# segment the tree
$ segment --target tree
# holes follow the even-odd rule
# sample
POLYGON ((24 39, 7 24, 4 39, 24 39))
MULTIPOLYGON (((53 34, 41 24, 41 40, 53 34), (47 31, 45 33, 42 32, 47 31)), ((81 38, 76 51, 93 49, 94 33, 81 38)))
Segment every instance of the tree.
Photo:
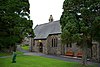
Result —
POLYGON ((64 44, 68 44, 76 42, 78 45, 82 47, 83 53, 82 60, 83 58, 82 62, 85 66, 86 63, 87 57, 87 52, 86 52, 88 47, 92 47, 92 40, 95 40, 100 42, 99 39, 100 41, 99 37, 100 39, 100 23, 99 25, 100 20, 99 22, 100 16, 100 0, 65 0, 63 4, 63 10, 64 10, 60 19, 60 23, 62 28, 62 32, 61 37, 62 37, 62 41, 64 44))
POLYGON ((13 46, 15 47, 15 44, 21 42, 22 39, 26 36, 31 33, 33 34, 32 25, 33 25, 31 20, 30 19, 30 15, 29 17, 30 12, 29 8, 30 6, 28 0, 0 0, 0 30, 4 32, 2 33, 0 32, 1 33, 0 36, 3 36, 1 37, 0 38, 0 46, 6 47, 13 46), (2 34, 5 33, 4 35, 2 34))

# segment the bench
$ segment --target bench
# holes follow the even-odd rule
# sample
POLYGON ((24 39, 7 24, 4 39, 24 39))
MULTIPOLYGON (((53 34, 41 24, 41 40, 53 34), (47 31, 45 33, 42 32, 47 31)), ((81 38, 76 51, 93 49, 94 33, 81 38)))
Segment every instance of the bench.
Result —
POLYGON ((82 57, 82 52, 78 52, 77 55, 77 57, 82 57))
POLYGON ((67 53, 66 51, 66 56, 74 56, 74 53, 72 51, 68 51, 67 53))

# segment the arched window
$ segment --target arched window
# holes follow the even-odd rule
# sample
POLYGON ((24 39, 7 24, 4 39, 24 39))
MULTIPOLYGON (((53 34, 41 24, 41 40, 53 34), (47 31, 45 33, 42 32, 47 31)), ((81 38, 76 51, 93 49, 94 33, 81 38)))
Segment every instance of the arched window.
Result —
POLYGON ((52 48, 53 46, 54 40, 52 38, 52 48))
POLYGON ((72 44, 70 43, 71 44, 67 44, 66 47, 68 47, 72 48, 72 44))
POLYGON ((68 44, 65 46, 68 47, 68 44))
POLYGON ((70 42, 70 48, 72 48, 72 44, 70 42))
POLYGON ((58 41, 57 37, 56 39, 55 37, 55 47, 57 47, 58 41))
POLYGON ((57 47, 58 41, 58 39, 57 38, 53 38, 52 41, 52 47, 57 47))
POLYGON ((56 47, 56 39, 54 37, 54 47, 56 47))

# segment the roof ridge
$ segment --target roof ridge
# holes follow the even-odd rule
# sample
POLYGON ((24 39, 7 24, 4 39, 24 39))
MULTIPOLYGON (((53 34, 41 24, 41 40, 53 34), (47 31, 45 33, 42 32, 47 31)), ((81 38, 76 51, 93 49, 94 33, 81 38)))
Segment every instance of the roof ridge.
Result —
MULTIPOLYGON (((41 24, 38 25, 38 24, 34 27, 37 28, 35 27, 39 26, 52 23, 53 22, 50 22, 41 24)), ((57 21, 52 21, 54 22, 58 22, 60 20, 55 20, 57 21)))
POLYGON ((46 38, 50 35, 48 34, 54 34, 61 33, 60 27, 59 23, 60 24, 59 20, 51 22, 38 25, 35 27, 34 32, 36 36, 34 39, 45 38, 46 38), (41 35, 41 36, 40 37, 40 35, 41 35))
POLYGON ((33 30, 39 25, 37 24, 34 28, 33 30))

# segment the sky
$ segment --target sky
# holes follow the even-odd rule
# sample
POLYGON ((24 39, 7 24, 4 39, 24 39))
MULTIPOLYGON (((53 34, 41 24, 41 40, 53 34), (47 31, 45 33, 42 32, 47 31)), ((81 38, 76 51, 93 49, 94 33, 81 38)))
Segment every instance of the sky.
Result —
POLYGON ((62 14, 63 8, 62 10, 64 0, 29 0, 30 4, 30 16, 32 21, 33 19, 33 28, 37 25, 43 24, 44 23, 48 23, 49 21, 48 20, 50 15, 52 15, 54 20, 54 21, 59 20, 62 14))

